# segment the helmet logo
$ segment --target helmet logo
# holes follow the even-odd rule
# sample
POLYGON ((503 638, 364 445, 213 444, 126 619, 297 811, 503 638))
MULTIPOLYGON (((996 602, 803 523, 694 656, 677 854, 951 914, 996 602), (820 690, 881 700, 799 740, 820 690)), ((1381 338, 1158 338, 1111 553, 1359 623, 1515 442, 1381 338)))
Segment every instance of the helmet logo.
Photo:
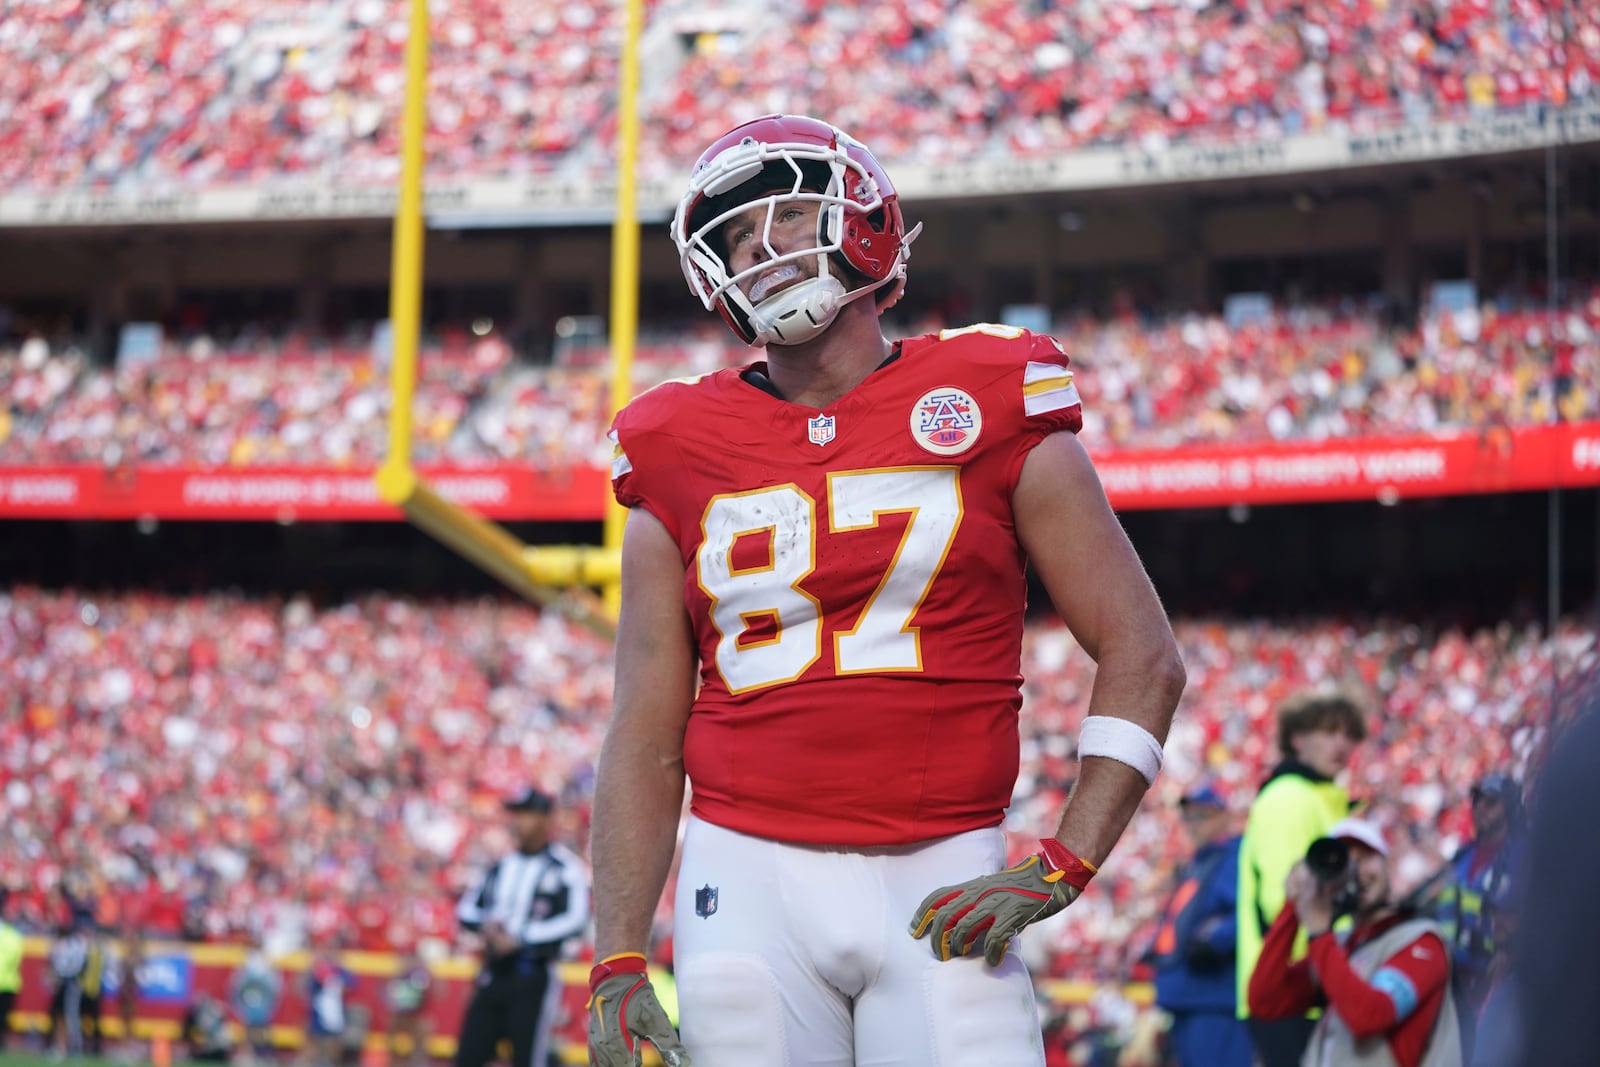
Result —
POLYGON ((976 401, 971 395, 953 386, 945 386, 927 392, 914 404, 910 418, 910 429, 913 437, 922 448, 936 455, 951 456, 966 452, 975 445, 982 428, 982 414, 976 401))

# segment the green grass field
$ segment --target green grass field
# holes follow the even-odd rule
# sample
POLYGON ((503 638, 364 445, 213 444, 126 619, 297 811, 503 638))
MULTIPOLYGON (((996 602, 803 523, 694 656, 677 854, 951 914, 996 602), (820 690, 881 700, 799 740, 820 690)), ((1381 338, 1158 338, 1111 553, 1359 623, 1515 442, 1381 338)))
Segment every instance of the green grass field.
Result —
POLYGON ((122 1059, 83 1057, 70 1058, 63 1060, 54 1060, 42 1052, 9 1050, 0 1054, 0 1067, 128 1067, 148 1062, 122 1059))

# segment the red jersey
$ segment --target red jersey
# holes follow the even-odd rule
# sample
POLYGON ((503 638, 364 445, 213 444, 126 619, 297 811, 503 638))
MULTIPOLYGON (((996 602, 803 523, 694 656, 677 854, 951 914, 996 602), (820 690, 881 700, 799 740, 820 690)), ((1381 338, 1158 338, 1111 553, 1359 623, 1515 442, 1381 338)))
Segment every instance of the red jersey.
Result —
POLYGON ((1044 437, 1081 426, 1081 408, 1066 357, 1057 341, 1013 328, 986 324, 898 342, 895 357, 822 411, 777 399, 736 368, 652 388, 619 413, 613 427, 615 493, 622 504, 649 510, 675 538, 686 568, 684 594, 701 661, 701 684, 686 727, 685 759, 695 815, 728 829, 783 841, 846 846, 903 845, 1000 823, 1017 774, 1021 636, 1026 594, 1024 557, 1014 532, 1011 499, 1025 455, 1044 437))

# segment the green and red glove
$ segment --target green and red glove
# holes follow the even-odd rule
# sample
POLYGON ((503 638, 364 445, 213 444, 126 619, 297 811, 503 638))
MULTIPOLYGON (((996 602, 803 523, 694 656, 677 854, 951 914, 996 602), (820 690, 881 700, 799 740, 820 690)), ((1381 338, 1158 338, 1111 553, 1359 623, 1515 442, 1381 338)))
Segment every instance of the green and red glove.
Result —
POLYGON ((666 1067, 693 1067, 676 1031, 659 1002, 646 972, 646 959, 643 954, 629 952, 609 957, 593 966, 590 976, 590 996, 586 1006, 588 1013, 588 1054, 591 1067, 638 1067, 642 1062, 642 1041, 648 1041, 654 1045, 666 1067))
POLYGON ((1058 913, 1079 896, 1098 869, 1078 857, 1052 837, 1041 841, 1041 851, 1012 867, 933 892, 918 907, 909 932, 916 939, 931 935, 930 946, 940 961, 965 956, 977 948, 992 967, 1001 963, 1012 939, 1027 926, 1058 913))

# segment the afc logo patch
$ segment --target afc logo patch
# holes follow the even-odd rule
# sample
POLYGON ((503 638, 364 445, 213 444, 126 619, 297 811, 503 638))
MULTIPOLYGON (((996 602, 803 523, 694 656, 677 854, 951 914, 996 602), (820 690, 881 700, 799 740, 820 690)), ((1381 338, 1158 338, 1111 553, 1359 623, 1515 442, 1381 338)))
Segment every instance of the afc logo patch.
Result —
POLYGON ((834 440, 836 428, 836 417, 819 415, 808 420, 808 437, 810 442, 820 447, 834 440))
POLYGON ((702 918, 708 918, 718 910, 718 888, 708 884, 695 891, 695 913, 702 918))
POLYGON ((914 404, 910 419, 910 427, 913 437, 922 448, 937 455, 952 456, 966 452, 976 443, 982 427, 982 414, 973 396, 951 385, 928 391, 914 404))

